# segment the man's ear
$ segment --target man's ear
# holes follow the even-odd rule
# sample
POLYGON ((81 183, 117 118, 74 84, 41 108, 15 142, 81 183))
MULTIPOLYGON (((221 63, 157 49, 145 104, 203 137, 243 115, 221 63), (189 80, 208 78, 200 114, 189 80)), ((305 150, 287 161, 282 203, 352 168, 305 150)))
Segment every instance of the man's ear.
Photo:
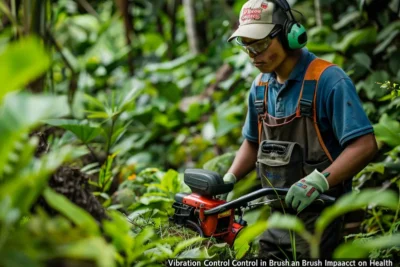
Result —
POLYGON ((286 52, 288 50, 286 44, 287 42, 285 38, 286 38, 286 37, 282 29, 278 34, 277 38, 280 43, 286 52))

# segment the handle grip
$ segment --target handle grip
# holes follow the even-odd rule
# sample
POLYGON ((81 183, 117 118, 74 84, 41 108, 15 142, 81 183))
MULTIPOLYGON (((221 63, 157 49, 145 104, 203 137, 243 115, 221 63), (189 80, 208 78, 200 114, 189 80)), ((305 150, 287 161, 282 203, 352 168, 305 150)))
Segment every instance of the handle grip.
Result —
MULTIPOLYGON (((264 196, 271 195, 277 195, 282 196, 286 195, 289 189, 287 188, 263 188, 251 193, 250 193, 232 201, 228 202, 209 210, 204 211, 204 215, 210 215, 220 213, 230 209, 246 206, 248 202, 264 196)), ((334 203, 335 198, 327 195, 322 194, 313 202, 319 202, 324 206, 328 206, 334 203)))

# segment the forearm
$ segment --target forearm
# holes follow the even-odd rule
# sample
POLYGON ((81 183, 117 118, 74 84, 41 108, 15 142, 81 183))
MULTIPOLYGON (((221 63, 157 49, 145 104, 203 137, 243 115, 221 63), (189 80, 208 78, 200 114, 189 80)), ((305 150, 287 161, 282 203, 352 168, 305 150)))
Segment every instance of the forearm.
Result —
POLYGON ((330 188, 336 185, 341 183, 348 178, 352 177, 364 168, 373 158, 377 151, 377 146, 374 134, 369 134, 364 136, 360 137, 349 144, 339 156, 327 169, 323 171, 325 173, 327 172, 331 174, 327 178, 330 188))
POLYGON ((236 155, 236 156, 228 172, 233 173, 239 181, 242 178, 255 168, 255 164, 257 159, 258 143, 254 143, 249 141, 245 139, 236 155))

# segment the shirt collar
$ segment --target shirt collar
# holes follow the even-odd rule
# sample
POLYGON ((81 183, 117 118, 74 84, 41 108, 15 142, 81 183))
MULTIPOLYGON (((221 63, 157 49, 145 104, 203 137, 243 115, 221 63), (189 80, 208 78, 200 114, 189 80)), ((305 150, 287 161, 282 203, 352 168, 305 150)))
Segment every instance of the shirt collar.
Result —
POLYGON ((288 80, 290 80, 301 81, 304 74, 305 70, 308 65, 308 53, 307 49, 302 49, 301 51, 301 55, 299 59, 294 68, 289 76, 288 80))

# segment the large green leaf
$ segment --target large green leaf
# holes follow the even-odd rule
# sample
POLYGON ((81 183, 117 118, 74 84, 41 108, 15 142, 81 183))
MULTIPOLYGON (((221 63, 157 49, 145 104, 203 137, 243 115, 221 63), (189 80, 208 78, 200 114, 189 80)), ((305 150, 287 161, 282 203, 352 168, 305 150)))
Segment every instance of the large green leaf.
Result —
POLYGON ((144 71, 147 72, 155 72, 164 71, 169 72, 181 66, 191 63, 199 58, 200 57, 192 54, 188 54, 186 55, 178 58, 168 62, 155 64, 149 64, 145 67, 144 71))
POLYGON ((110 216, 112 220, 104 220, 103 223, 104 232, 112 239, 113 244, 118 251, 123 251, 129 255, 133 252, 134 239, 130 234, 130 228, 131 226, 127 220, 123 215, 116 211, 109 211, 108 215, 110 216))
POLYGON ((393 147, 400 145, 400 124, 398 121, 394 120, 386 114, 383 114, 379 121, 379 123, 374 125, 374 131, 377 138, 379 140, 393 147))
POLYGON ((396 210, 398 203, 398 197, 395 192, 388 190, 384 191, 376 189, 365 189, 358 193, 354 192, 345 195, 337 200, 335 204, 329 207, 324 210, 319 218, 316 223, 316 234, 321 236, 324 230, 334 219, 339 217, 351 211, 352 211, 364 208, 368 205, 377 205, 385 207, 391 209, 396 210))
POLYGON ((355 46, 363 45, 364 44, 375 43, 377 36, 377 29, 374 27, 370 27, 364 29, 352 31, 346 35, 342 41, 334 45, 334 48, 337 49, 342 52, 345 53, 350 47, 355 46))
POLYGON ((23 136, 28 134, 30 129, 31 129, 38 125, 42 120, 67 115, 69 110, 67 102, 65 97, 40 96, 25 94, 7 95, 3 106, 0 106, 0 138, 1 142, 0 151, 0 178, 2 177, 5 167, 8 163, 9 157, 15 150, 15 146, 23 136))
POLYGON ((354 240, 353 242, 345 243, 341 245, 335 250, 334 255, 334 259, 367 259, 371 251, 378 249, 382 249, 394 247, 400 247, 400 234, 395 234, 388 236, 382 236, 371 239, 365 240, 354 240))
POLYGON ((372 64, 371 58, 365 53, 361 52, 353 55, 353 57, 357 63, 366 68, 370 70, 371 70, 371 62, 372 64))
POLYGON ((309 42, 306 47, 312 52, 315 53, 324 53, 335 52, 336 50, 336 49, 328 44, 324 43, 317 43, 309 42))
POLYGON ((353 21, 358 21, 361 16, 361 12, 357 11, 353 11, 343 16, 340 20, 332 26, 335 31, 339 30, 345 27, 350 25, 353 21))
POLYGON ((366 80, 360 82, 360 88, 363 88, 368 98, 369 99, 373 100, 374 99, 379 98, 385 95, 387 91, 376 83, 389 80, 389 74, 384 70, 380 70, 378 71, 374 71, 371 75, 370 74, 366 80))
POLYGON ((183 252, 176 258, 179 259, 198 259, 196 260, 209 259, 213 257, 209 255, 207 249, 204 247, 195 247, 197 248, 190 249, 183 252))
POLYGON ((91 125, 84 124, 80 121, 76 120, 58 119, 51 119, 44 121, 48 124, 55 126, 57 126, 70 131, 76 135, 82 142, 86 144, 101 134, 103 130, 99 127, 89 126, 91 125))
POLYGON ((29 167, 22 170, 13 177, 0 186, 0 197, 3 198, 9 196, 13 202, 13 206, 19 209, 23 213, 27 212, 33 203, 41 193, 51 173, 52 173, 64 162, 72 159, 73 157, 79 155, 74 155, 72 147, 67 146, 51 152, 39 159, 32 159, 29 167))
POLYGON ((213 122, 216 128, 216 136, 219 137, 223 136, 227 134, 232 130, 237 127, 242 123, 239 117, 244 114, 243 113, 243 106, 233 105, 230 103, 226 102, 217 107, 217 109, 216 113, 213 117, 213 122))
POLYGON ((49 57, 43 48, 38 39, 31 37, 21 39, 17 42, 10 44, 5 50, 0 53, 0 80, 2 84, 0 91, 0 103, 6 94, 11 91, 20 89, 25 85, 46 71, 50 64, 50 60, 49 57))
POLYGON ((81 260, 87 260, 94 261, 98 267, 111 267, 115 266, 115 252, 114 247, 110 245, 101 237, 91 237, 89 238, 83 239, 77 242, 66 245, 59 248, 55 251, 55 256, 81 260))
POLYGON ((295 216, 291 215, 284 215, 280 213, 273 213, 269 219, 268 220, 268 228, 272 228, 283 229, 292 230, 300 234, 306 231, 304 225, 300 219, 295 216))
POLYGON ((373 53, 374 55, 378 54, 382 52, 391 44, 392 44, 393 40, 399 35, 400 31, 400 30, 396 29, 398 30, 392 31, 388 38, 383 41, 374 49, 373 53))
POLYGON ((391 34, 397 30, 400 30, 400 21, 398 20, 391 23, 387 26, 381 31, 379 33, 377 37, 377 41, 383 41, 387 39, 391 34))
POLYGON ((227 172, 231 165, 235 157, 236 153, 226 153, 224 154, 216 157, 204 163, 203 168, 207 170, 214 171, 220 174, 220 175, 224 175, 227 172))
POLYGON ((269 226, 266 222, 260 221, 262 222, 257 222, 256 224, 249 226, 240 231, 234 243, 234 249, 236 254, 236 258, 239 259, 243 258, 249 249, 250 247, 249 243, 251 243, 254 239, 265 231, 269 226))
POLYGON ((162 179, 161 184, 164 189, 165 187, 166 192, 168 192, 172 198, 176 195, 175 194, 181 191, 181 183, 179 179, 179 173, 171 169, 162 177, 162 179))
POLYGON ((57 193, 48 187, 44 191, 43 195, 49 205, 54 209, 58 211, 72 221, 78 226, 84 228, 88 232, 94 234, 99 234, 99 228, 96 222, 93 218, 88 212, 77 206, 71 202, 64 196, 57 193))
POLYGON ((185 240, 179 243, 175 248, 173 252, 172 257, 176 257, 179 254, 184 250, 193 245, 199 242, 205 239, 202 237, 194 237, 187 240, 185 240))

